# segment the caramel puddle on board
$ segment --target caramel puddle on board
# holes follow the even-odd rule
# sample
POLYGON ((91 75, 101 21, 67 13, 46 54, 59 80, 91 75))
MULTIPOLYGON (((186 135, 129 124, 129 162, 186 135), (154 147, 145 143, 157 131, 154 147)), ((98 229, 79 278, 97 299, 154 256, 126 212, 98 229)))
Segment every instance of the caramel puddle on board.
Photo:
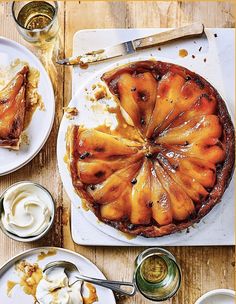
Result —
POLYGON ((89 208, 87 204, 86 200, 82 199, 81 201, 81 205, 82 207, 85 211, 89 211, 89 208))
POLYGON ((138 236, 134 235, 130 234, 131 233, 120 232, 120 234, 126 238, 126 239, 131 240, 136 238, 138 236))
POLYGON ((46 258, 47 257, 56 255, 57 251, 56 249, 50 249, 46 252, 42 252, 44 251, 40 252, 40 255, 39 253, 38 257, 37 261, 40 261, 46 258))
POLYGON ((185 49, 180 49, 179 51, 179 55, 180 57, 184 57, 188 56, 188 51, 185 49))
POLYGON ((10 297, 11 297, 12 289, 18 284, 20 283, 18 283, 10 280, 8 281, 7 282, 7 296, 10 297))

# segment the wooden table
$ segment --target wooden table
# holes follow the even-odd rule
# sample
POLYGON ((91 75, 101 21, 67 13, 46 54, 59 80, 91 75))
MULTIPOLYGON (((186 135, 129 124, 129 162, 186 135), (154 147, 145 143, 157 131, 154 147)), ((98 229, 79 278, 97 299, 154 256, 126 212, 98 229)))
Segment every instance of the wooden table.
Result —
MULTIPOLYGON (((0 265, 16 254, 33 247, 51 245, 70 249, 82 254, 96 264, 109 279, 126 280, 132 280, 133 260, 143 248, 119 248, 85 247, 75 245, 71 239, 69 214, 70 210, 70 202, 63 188, 56 163, 56 141, 59 124, 63 113, 63 106, 67 105, 71 97, 71 69, 56 66, 56 70, 50 69, 55 89, 56 116, 52 132, 47 142, 41 151, 28 165, 13 173, 0 178, 0 192, 13 183, 22 180, 30 180, 38 182, 47 187, 53 195, 57 205, 55 226, 44 239, 34 243, 26 244, 12 241, 0 232, 0 265)), ((165 2, 145 1, 112 2, 98 1, 60 1, 59 17, 61 29, 59 55, 71 56, 72 48, 72 37, 77 30, 89 28, 120 28, 143 27, 174 27, 200 20, 208 27, 234 27, 235 23, 233 12, 233 4, 229 2, 193 2, 169 1, 165 2)), ((183 273, 183 283, 178 295, 168 303, 179 304, 193 304, 200 295, 209 290, 216 288, 234 288, 234 247, 169 247, 170 251, 174 254, 181 265, 183 273)), ((0 35, 17 41, 31 48, 34 52, 39 53, 21 38, 14 26, 10 10, 11 3, 1 2, 0 7, 0 35)), ((121 303, 149 303, 138 294, 135 298, 121 301, 121 303)))

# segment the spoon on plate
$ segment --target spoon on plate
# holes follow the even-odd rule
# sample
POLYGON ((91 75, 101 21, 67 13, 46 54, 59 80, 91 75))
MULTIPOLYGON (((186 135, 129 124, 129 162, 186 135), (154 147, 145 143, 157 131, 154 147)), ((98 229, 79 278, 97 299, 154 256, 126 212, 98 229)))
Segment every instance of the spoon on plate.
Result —
POLYGON ((112 290, 122 295, 127 296, 134 296, 136 292, 136 288, 134 283, 131 282, 115 281, 99 279, 85 276, 80 274, 80 272, 76 265, 68 261, 54 261, 56 262, 51 262, 46 265, 43 270, 43 272, 45 272, 52 268, 59 267, 64 268, 65 273, 67 276, 69 280, 71 286, 77 282, 78 281, 83 281, 95 284, 112 290))

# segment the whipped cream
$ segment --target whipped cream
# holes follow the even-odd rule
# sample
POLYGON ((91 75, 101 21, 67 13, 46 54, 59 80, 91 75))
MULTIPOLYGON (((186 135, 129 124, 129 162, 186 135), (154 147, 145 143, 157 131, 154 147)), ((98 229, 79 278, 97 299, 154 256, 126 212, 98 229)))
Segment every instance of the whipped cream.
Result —
POLYGON ((54 267, 56 268, 49 269, 45 272, 37 287, 36 292, 36 297, 37 301, 41 304, 83 304, 82 291, 82 281, 75 282, 70 288, 69 285, 69 281, 64 271, 64 268, 58 267, 54 267))
POLYGON ((36 236, 42 233, 48 226, 50 222, 52 216, 53 210, 53 202, 51 197, 45 190, 38 186, 32 183, 20 183, 11 187, 5 192, 3 200, 3 211, 1 219, 2 223, 6 230, 20 237, 29 237, 36 236))

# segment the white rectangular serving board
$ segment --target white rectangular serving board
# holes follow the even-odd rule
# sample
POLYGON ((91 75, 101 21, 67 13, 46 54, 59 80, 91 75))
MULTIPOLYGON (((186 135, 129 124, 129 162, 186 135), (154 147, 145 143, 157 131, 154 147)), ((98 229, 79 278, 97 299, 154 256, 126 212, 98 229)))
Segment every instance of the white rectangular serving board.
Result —
MULTIPOLYGON (((174 62, 184 66, 198 73, 209 81, 214 86, 215 86, 226 102, 233 118, 234 116, 235 64, 234 51, 235 29, 206 29, 207 36, 194 39, 186 39, 161 46, 161 50, 156 47, 139 52, 141 57, 143 55, 157 58, 158 60, 174 62), (188 56, 183 58, 179 56, 179 49, 186 49, 188 52, 188 56), (214 34, 218 34, 216 38, 214 34)), ((197 246, 220 245, 235 245, 234 222, 235 209, 234 204, 234 176, 231 182, 223 197, 222 202, 213 209, 208 216, 212 219, 211 224, 205 225, 206 229, 199 229, 199 233, 195 233, 189 237, 181 241, 171 243, 169 246, 197 246)), ((73 54, 79 55, 89 51, 99 49, 129 40, 163 31, 168 29, 113 29, 85 30, 79 31, 74 35, 73 48, 73 54)), ((86 220, 79 209, 75 207, 72 202, 71 207, 71 225, 72 237, 75 243, 82 245, 125 246, 134 246, 105 234, 96 228, 86 220)), ((119 60, 120 58, 89 66, 86 70, 78 67, 73 67, 72 89, 73 95, 80 84, 95 72, 119 60)), ((201 224, 204 225, 204 218, 201 224)), ((158 237, 156 243, 158 246, 158 237)))

